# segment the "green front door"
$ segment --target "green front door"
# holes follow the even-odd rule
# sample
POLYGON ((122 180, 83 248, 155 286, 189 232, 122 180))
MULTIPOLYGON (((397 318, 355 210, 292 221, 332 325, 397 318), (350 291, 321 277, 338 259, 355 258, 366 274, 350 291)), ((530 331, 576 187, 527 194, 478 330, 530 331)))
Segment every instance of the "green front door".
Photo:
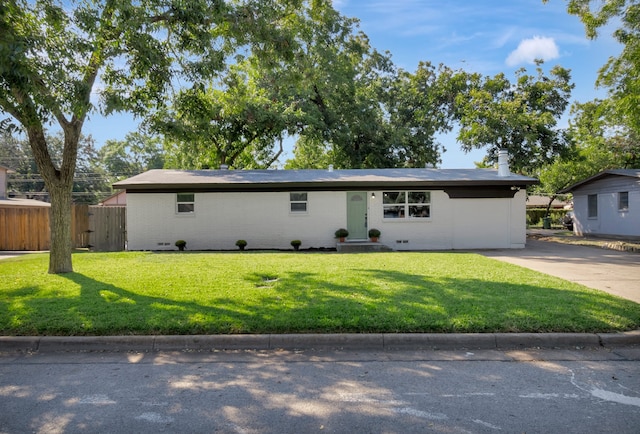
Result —
POLYGON ((349 233, 349 239, 367 239, 367 192, 347 192, 347 229, 349 233))

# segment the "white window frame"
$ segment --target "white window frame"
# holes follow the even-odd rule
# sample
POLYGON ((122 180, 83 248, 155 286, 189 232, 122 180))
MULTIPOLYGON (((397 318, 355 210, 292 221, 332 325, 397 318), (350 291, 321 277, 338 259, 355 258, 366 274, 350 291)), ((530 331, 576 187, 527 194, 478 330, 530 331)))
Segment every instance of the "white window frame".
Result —
POLYGON ((409 220, 418 221, 427 221, 431 219, 431 192, 424 190, 409 190, 399 191, 383 191, 382 195, 383 219, 387 221, 405 221, 409 220), (392 198, 391 195, 398 195, 392 198), (425 211, 427 215, 422 215, 425 211), (417 197, 420 199, 415 199, 417 197))
POLYGON ((629 210, 629 194, 628 190, 623 192, 619 192, 618 195, 618 211, 623 212, 625 212, 629 210), (625 200, 623 202, 623 198, 624 196, 625 200))
POLYGON ((308 204, 308 192, 289 192, 289 213, 298 215, 303 214, 308 214, 309 205, 308 204), (298 206, 302 204, 304 205, 304 209, 294 209, 295 206, 298 206))
POLYGON ((195 215, 195 193, 176 193, 176 206, 175 210, 176 214, 181 215, 195 215), (185 206, 189 207, 190 204, 190 209, 185 210, 181 210, 181 206, 185 206), (189 195, 191 196, 191 200, 185 200, 184 196, 189 195), (181 201, 181 197, 180 199, 181 194, 183 197, 181 201))

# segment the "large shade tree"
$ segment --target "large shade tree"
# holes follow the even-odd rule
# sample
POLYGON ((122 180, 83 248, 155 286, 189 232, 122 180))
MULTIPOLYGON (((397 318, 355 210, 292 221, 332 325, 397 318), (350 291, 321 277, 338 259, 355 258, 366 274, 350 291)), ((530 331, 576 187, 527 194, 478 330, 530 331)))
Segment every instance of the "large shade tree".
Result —
POLYGON ((598 37, 598 33, 604 27, 611 24, 617 27, 613 32, 613 36, 622 46, 622 52, 617 56, 611 56, 606 63, 600 70, 596 84, 608 88, 610 98, 613 102, 612 108, 620 123, 624 123, 636 137, 640 135, 640 0, 604 0, 600 1, 584 0, 567 0, 567 7, 570 14, 578 16, 584 24, 587 37, 591 39, 598 37))
POLYGON ((277 53, 287 52, 291 44, 290 29, 282 25, 299 7, 303 0, 189 0, 142 0, 134 2, 123 0, 84 1, 26 0, 6 0, 0 3, 0 114, 8 114, 22 127, 28 138, 32 152, 51 198, 51 244, 49 273, 72 272, 71 216, 72 190, 80 136, 87 117, 96 109, 92 96, 99 96, 103 113, 124 109, 140 116, 160 106, 172 85, 200 82, 226 68, 228 59, 239 50, 278 59, 277 53), (45 128, 57 126, 65 136, 61 162, 54 161, 48 147, 45 128))
POLYGON ((553 161, 557 155, 561 155, 570 148, 565 132, 557 126, 568 105, 571 92, 574 86, 571 82, 570 71, 558 66, 552 67, 547 75, 538 64, 536 76, 527 74, 526 69, 521 69, 516 72, 516 79, 513 84, 503 73, 490 77, 474 76, 466 92, 458 94, 456 111, 460 124, 458 138, 464 150, 479 149, 487 149, 486 163, 496 163, 499 148, 508 150, 511 158, 510 163, 514 171, 532 174, 538 168, 553 161))

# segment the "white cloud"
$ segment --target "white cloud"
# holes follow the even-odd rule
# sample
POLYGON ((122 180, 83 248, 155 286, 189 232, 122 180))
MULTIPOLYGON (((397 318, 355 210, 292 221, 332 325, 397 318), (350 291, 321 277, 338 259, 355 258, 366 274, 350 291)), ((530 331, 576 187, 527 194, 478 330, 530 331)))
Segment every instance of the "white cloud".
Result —
POLYGON ((536 59, 541 59, 545 61, 557 58, 559 57, 559 50, 553 38, 545 37, 535 36, 532 38, 522 40, 519 45, 518 48, 510 53, 506 60, 506 64, 509 66, 515 66, 524 63, 528 63, 533 64, 536 59))

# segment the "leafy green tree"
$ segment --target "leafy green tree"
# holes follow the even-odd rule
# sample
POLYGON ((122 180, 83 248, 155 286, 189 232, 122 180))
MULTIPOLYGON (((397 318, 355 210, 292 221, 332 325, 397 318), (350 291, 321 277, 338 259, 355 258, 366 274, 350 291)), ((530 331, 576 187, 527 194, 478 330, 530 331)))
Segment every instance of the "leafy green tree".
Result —
POLYGON ((597 37, 599 29, 612 22, 619 26, 613 33, 614 38, 624 46, 619 56, 612 56, 600 70, 596 84, 608 88, 610 97, 614 103, 612 107, 619 118, 637 138, 640 134, 640 2, 636 0, 604 0, 597 2, 589 0, 567 0, 569 13, 578 16, 584 24, 587 37, 593 39, 597 37))
POLYGON ((181 91, 175 100, 172 109, 155 118, 155 129, 165 134, 169 142, 167 159, 169 167, 194 168, 216 168, 221 165, 237 168, 268 167, 277 159, 282 150, 276 153, 271 152, 286 128, 289 113, 284 105, 271 98, 266 89, 258 87, 255 77, 256 71, 246 66, 247 62, 230 66, 227 75, 213 86, 199 87, 181 91))
POLYGON ((34 157, 51 198, 51 245, 49 273, 72 272, 71 245, 71 206, 74 175, 78 153, 78 145, 84 121, 95 108, 91 96, 101 80, 100 103, 103 113, 126 109, 140 116, 161 106, 171 86, 179 82, 196 83, 221 71, 238 49, 278 61, 289 49, 291 38, 285 20, 300 7, 301 0, 271 0, 215 1, 145 0, 130 2, 116 0, 65 2, 53 0, 5 0, 0 5, 0 112, 8 114, 24 128, 34 157), (44 128, 56 123, 64 133, 64 148, 59 165, 49 154, 44 128))
POLYGON ((145 171, 153 169, 160 169, 164 167, 164 152, 162 140, 157 137, 152 137, 139 132, 133 132, 126 135, 124 140, 108 140, 98 151, 97 163, 107 175, 112 182, 139 174, 145 171))
POLYGON ((567 137, 563 131, 556 126, 567 107, 573 86, 569 71, 559 66, 553 67, 546 76, 539 65, 536 76, 527 75, 524 68, 516 72, 516 82, 512 83, 501 73, 493 77, 474 77, 468 91, 458 95, 456 113, 460 123, 460 130, 458 138, 464 150, 487 148, 486 162, 496 163, 499 148, 509 150, 512 169, 517 172, 534 173, 537 168, 549 163, 568 149, 567 137))
MULTIPOLYGON (((46 190, 44 180, 40 174, 27 139, 20 139, 6 131, 0 138, 0 162, 15 171, 8 184, 9 190, 24 197, 43 200, 49 200, 49 194, 46 190)), ((104 197, 110 190, 109 182, 103 171, 96 164, 98 152, 95 147, 95 141, 90 137, 81 136, 78 145, 78 155, 73 183, 72 196, 75 203, 95 204, 104 197)), ((62 157, 64 145, 64 135, 59 131, 56 135, 47 134, 46 139, 49 154, 55 163, 59 164, 62 157)))
POLYGON ((626 130, 624 126, 612 125, 612 119, 616 119, 616 115, 612 116, 611 100, 596 100, 585 103, 576 104, 572 107, 568 134, 570 135, 573 145, 571 151, 557 157, 549 164, 543 166, 535 173, 541 183, 536 188, 536 192, 546 194, 550 199, 547 212, 556 196, 557 192, 583 179, 587 178, 607 169, 640 167, 640 142, 633 139, 633 134, 626 130))
POLYGON ((414 73, 401 70, 390 79, 389 90, 383 99, 385 112, 388 113, 388 128, 392 133, 390 142, 395 158, 395 166, 422 167, 429 165, 435 166, 441 162, 441 154, 447 150, 437 141, 437 134, 451 131, 453 122, 453 103, 457 94, 464 91, 471 75, 461 71, 454 71, 442 64, 437 68, 428 62, 421 62, 414 73))

